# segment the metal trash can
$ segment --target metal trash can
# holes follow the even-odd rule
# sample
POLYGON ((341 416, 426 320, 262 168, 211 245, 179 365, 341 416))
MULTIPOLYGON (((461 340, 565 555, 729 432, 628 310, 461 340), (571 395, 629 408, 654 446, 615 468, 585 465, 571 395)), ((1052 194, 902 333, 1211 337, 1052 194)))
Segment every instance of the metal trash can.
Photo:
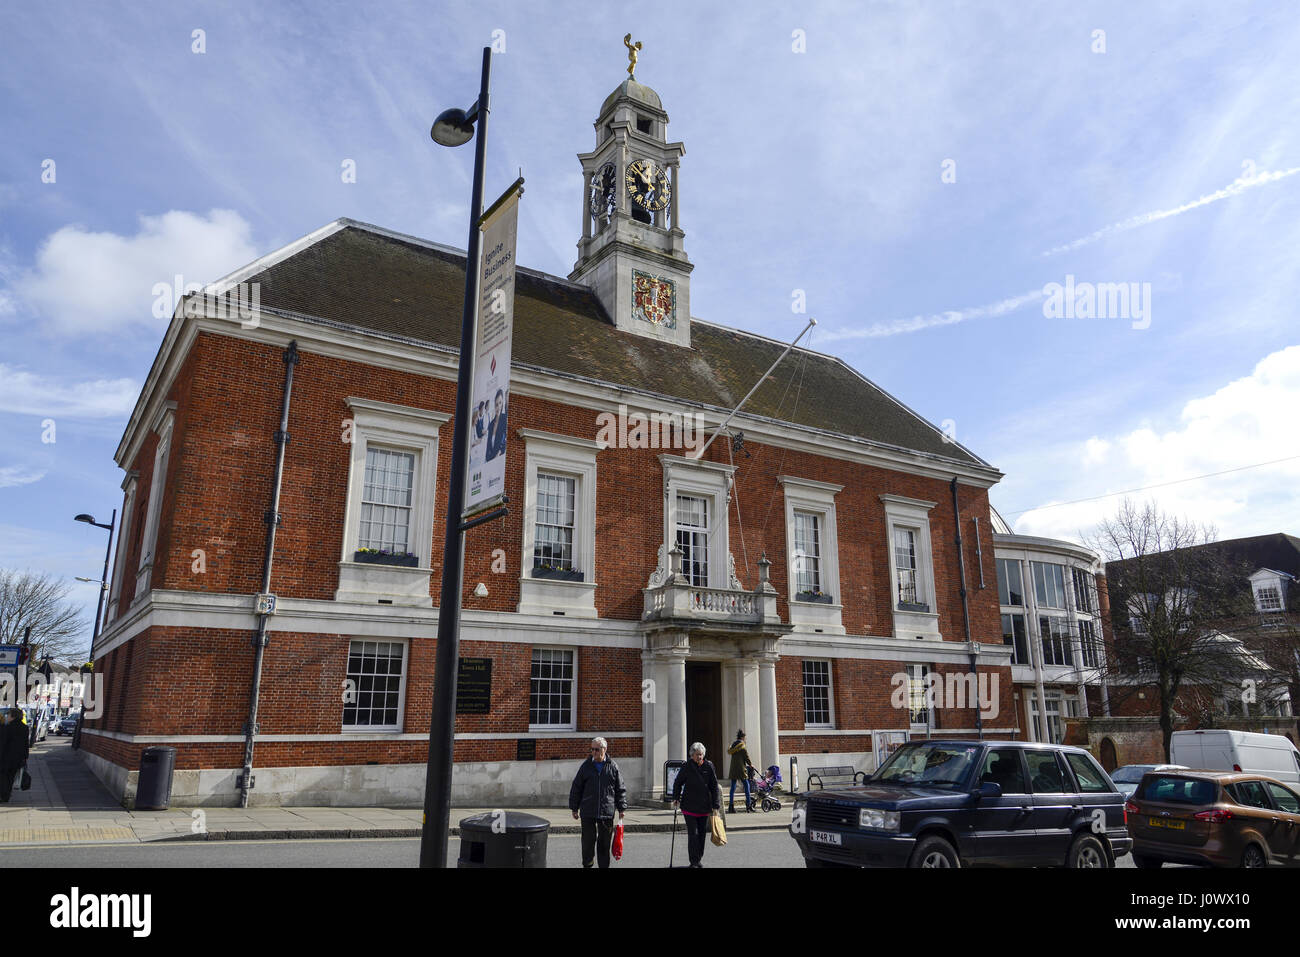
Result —
POLYGON ((168 746, 154 746, 144 750, 139 773, 135 803, 135 810, 168 810, 171 795, 176 748, 168 746))
POLYGON ((545 868, 547 840, 550 823, 539 816, 517 811, 499 810, 461 819, 459 823, 461 844, 457 868, 545 868))

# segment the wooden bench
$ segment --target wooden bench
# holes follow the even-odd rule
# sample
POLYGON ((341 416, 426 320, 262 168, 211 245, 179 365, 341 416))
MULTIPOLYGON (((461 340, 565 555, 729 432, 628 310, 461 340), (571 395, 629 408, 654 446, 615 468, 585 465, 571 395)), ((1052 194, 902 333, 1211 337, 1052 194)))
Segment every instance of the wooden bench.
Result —
POLYGON ((818 789, 823 789, 825 781, 830 780, 834 783, 843 783, 856 784, 859 778, 866 779, 866 772, 856 770, 851 766, 833 766, 829 767, 810 768, 807 773, 807 780, 808 788, 811 789, 816 779, 818 789))

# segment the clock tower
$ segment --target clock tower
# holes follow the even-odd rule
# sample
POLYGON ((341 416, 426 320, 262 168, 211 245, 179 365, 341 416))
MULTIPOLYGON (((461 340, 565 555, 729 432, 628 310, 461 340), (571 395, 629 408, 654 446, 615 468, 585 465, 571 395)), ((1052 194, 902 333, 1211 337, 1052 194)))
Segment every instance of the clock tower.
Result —
POLYGON ((591 286, 618 329, 681 345, 690 345, 689 277, 693 267, 684 250, 678 214, 678 166, 685 149, 681 142, 666 142, 668 117, 656 92, 635 80, 633 73, 641 43, 632 44, 630 34, 623 40, 629 51, 629 77, 606 98, 595 123, 596 147, 592 152, 578 154, 583 174, 582 238, 578 244, 578 259, 569 279, 591 286))

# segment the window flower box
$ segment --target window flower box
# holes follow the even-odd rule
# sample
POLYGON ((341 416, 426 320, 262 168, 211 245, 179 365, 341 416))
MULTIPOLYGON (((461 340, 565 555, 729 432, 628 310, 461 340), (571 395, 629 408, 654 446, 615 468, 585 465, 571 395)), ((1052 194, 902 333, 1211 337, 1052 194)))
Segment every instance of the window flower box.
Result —
POLYGON ((796 593, 795 598, 798 601, 831 604, 833 596, 819 591, 802 591, 796 593))
POLYGON ((916 603, 900 601, 897 607, 901 611, 923 612, 928 613, 930 609, 929 605, 925 603, 916 603))
POLYGON ((564 569, 548 564, 538 564, 531 569, 531 577, 537 579, 545 579, 578 582, 586 581, 582 571, 564 569))
POLYGON ((358 563, 379 564, 406 567, 418 567, 419 557, 416 553, 396 552, 385 549, 374 549, 364 548, 355 551, 353 560, 358 563))

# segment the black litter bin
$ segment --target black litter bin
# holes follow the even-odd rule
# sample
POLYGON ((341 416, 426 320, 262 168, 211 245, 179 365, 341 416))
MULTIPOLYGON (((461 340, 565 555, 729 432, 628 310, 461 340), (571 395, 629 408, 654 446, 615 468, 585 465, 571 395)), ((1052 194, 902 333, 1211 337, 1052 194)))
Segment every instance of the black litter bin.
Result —
POLYGON ((523 812, 499 810, 465 818, 459 822, 461 842, 460 854, 457 864, 458 868, 545 868, 547 839, 550 824, 545 818, 523 812))
POLYGON ((138 781, 135 810, 168 810, 171 794, 176 748, 168 746, 156 746, 144 749, 138 781))

